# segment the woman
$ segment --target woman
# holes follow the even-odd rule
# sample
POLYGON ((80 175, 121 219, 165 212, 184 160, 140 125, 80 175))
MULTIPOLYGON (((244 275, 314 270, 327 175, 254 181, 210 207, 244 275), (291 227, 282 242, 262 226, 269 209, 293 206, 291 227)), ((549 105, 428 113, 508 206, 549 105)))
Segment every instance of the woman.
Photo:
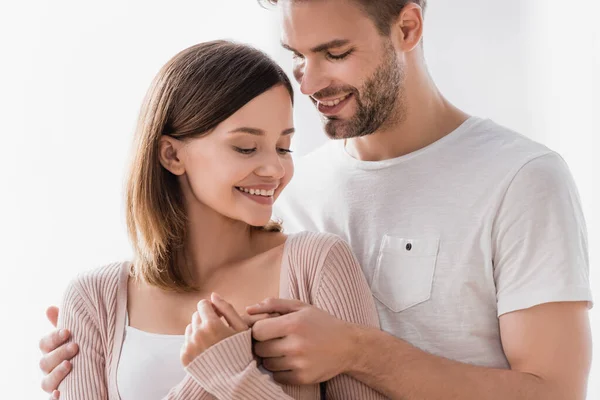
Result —
MULTIPOLYGON (((162 68, 149 91, 139 119, 126 193, 127 228, 135 250, 135 262, 117 263, 81 275, 68 286, 58 327, 70 330, 81 351, 72 361, 72 371, 60 385, 61 399, 286 399, 321 399, 322 386, 278 386, 267 373, 260 370, 252 354, 251 337, 245 307, 268 297, 297 298, 339 316, 341 311, 352 322, 379 326, 370 290, 347 244, 333 235, 306 232, 286 237, 279 224, 270 221, 273 203, 290 180, 294 171, 289 147, 294 130, 292 115, 293 94, 290 82, 280 67, 264 54, 250 47, 223 41, 195 45, 178 54, 162 68), (323 275, 345 288, 342 294, 320 293, 319 288, 323 275)), ((380 399, 380 395, 348 376, 337 376, 324 385, 328 398, 380 399)))

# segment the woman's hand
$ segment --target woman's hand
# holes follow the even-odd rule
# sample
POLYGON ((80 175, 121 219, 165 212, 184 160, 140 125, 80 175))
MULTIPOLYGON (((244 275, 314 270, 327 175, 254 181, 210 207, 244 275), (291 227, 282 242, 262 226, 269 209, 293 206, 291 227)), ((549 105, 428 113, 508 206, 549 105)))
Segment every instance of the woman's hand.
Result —
POLYGON ((231 336, 249 329, 248 325, 235 310, 232 305, 221 298, 215 292, 211 296, 211 301, 203 299, 198 304, 197 311, 193 314, 191 323, 187 326, 185 334, 185 341, 182 347, 180 356, 182 364, 186 367, 198 356, 210 347, 231 336), (226 325, 220 317, 222 316, 227 321, 226 325))

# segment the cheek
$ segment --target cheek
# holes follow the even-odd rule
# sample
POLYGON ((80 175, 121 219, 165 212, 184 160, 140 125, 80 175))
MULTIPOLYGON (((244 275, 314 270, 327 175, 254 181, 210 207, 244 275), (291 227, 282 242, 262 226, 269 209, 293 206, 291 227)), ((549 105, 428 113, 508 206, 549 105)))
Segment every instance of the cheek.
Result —
POLYGON ((282 163, 283 165, 285 170, 285 174, 281 181, 280 189, 279 191, 283 190, 291 180, 293 178, 294 172, 294 166, 293 161, 291 157, 289 157, 282 163))
POLYGON ((214 190, 224 196, 226 195, 234 190, 236 185, 238 185, 245 180, 252 171, 252 168, 249 168, 249 163, 235 157, 222 158, 216 159, 211 162, 210 174, 208 179, 212 182, 212 186, 217 190, 214 190))
POLYGON ((214 151, 212 152, 205 152, 194 159, 190 166, 186 166, 189 181, 196 195, 203 199, 210 197, 216 197, 225 200, 223 197, 232 192, 234 185, 240 181, 243 177, 244 171, 239 162, 233 156, 223 152, 214 151))
POLYGON ((371 65, 360 61, 356 60, 350 60, 332 66, 335 70, 335 75, 337 79, 345 85, 356 89, 360 89, 365 81, 371 75, 372 71, 371 65))

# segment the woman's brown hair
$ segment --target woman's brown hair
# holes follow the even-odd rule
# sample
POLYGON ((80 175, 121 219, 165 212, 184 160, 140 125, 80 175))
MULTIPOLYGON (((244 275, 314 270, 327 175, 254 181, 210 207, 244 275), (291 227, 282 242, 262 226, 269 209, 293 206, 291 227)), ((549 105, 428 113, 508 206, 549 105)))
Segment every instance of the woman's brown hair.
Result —
MULTIPOLYGON (((183 263, 182 253, 186 235, 186 216, 181 191, 176 177, 163 167, 159 160, 159 143, 163 134, 180 139, 204 136, 257 96, 278 85, 283 85, 288 91, 293 100, 293 90, 289 80, 282 69, 272 59, 262 52, 246 45, 225 41, 214 41, 199 44, 184 50, 172 58, 158 73, 145 97, 137 125, 130 169, 126 186, 126 218, 129 236, 135 250, 134 275, 159 288, 180 291, 194 291, 183 263)), ((271 222, 265 227, 253 228, 271 231, 282 231, 279 223, 271 222)))

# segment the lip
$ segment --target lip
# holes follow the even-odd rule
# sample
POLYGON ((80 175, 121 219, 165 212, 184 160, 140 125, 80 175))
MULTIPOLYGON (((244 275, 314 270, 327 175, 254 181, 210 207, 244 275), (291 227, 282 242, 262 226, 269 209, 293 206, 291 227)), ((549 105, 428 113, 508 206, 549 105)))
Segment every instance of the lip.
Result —
POLYGON ((330 101, 323 99, 319 100, 313 99, 313 101, 316 101, 318 110, 320 113, 326 116, 333 116, 339 113, 349 102, 353 97, 353 93, 350 93, 347 97, 338 104, 334 106, 325 106, 321 101, 330 101))
MULTIPOLYGON (((274 196, 262 196, 252 195, 235 188, 234 190, 240 194, 253 201, 261 205, 273 206, 274 202, 274 196)), ((271 189, 267 189, 267 188, 266 184, 264 190, 270 190, 275 188, 277 187, 270 186, 271 189)), ((263 187, 259 186, 254 186, 253 188, 261 189, 262 191, 263 187)))

